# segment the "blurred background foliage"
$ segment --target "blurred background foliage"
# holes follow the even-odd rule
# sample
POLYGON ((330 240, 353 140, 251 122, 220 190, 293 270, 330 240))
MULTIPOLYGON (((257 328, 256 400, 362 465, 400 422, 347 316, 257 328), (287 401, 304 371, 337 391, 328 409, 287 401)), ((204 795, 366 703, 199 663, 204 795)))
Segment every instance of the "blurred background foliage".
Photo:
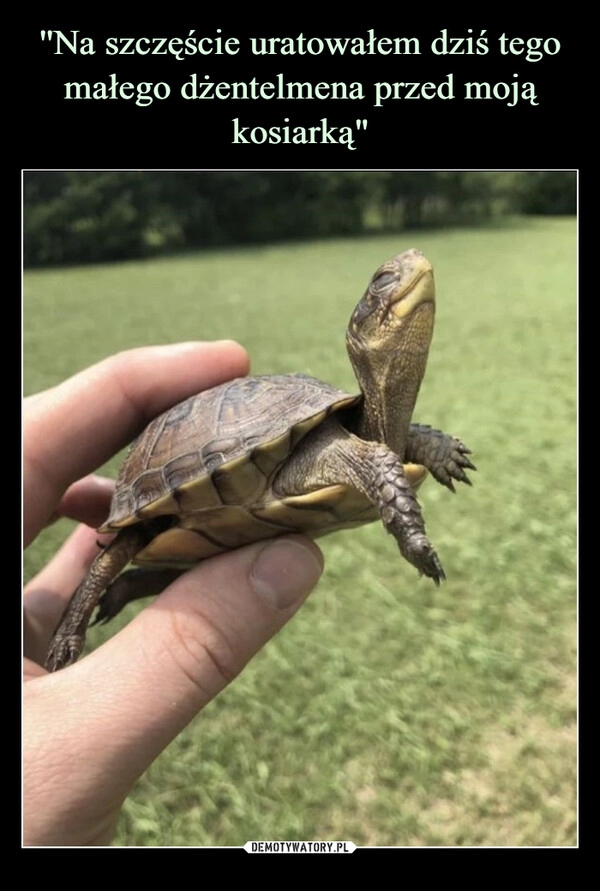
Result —
POLYGON ((575 214, 577 199, 576 171, 106 171, 25 171, 23 181, 24 219, 24 262, 27 267, 87 263, 140 258, 196 248, 408 230, 465 224, 516 214, 575 214))

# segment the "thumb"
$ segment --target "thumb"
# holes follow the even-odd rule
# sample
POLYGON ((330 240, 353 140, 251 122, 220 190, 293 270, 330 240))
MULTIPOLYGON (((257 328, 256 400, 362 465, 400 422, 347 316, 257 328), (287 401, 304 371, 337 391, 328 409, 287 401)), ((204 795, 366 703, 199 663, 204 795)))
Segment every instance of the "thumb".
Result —
POLYGON ((323 566, 322 554, 313 542, 301 536, 291 536, 259 543, 204 562, 179 578, 117 635, 92 654, 95 660, 102 661, 102 667, 90 664, 95 676, 109 676, 118 685, 118 678, 130 672, 135 661, 136 696, 143 695, 144 689, 152 689, 152 696, 146 694, 152 714, 163 699, 173 716, 173 696, 176 692, 183 727, 194 714, 236 677, 255 653, 292 617, 319 579, 323 566))
POLYGON ((175 581, 119 633, 81 661, 57 673, 36 678, 26 686, 37 701, 37 717, 44 729, 39 735, 37 757, 47 748, 52 762, 64 758, 70 762, 70 788, 76 800, 91 795, 99 785, 105 806, 112 797, 117 807, 137 778, 200 710, 238 674, 254 654, 291 618, 318 580, 322 570, 322 555, 314 543, 301 536, 290 536, 256 544, 204 562, 175 581), (43 721, 44 700, 49 720, 43 721))

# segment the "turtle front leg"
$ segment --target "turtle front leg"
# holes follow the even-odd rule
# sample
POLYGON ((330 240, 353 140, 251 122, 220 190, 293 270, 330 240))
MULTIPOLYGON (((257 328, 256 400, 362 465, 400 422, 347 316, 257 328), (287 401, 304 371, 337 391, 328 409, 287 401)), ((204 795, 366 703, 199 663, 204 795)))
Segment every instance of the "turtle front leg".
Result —
POLYGON ((410 484, 404 472, 402 463, 386 445, 367 443, 370 447, 368 459, 366 455, 362 458, 367 468, 371 464, 373 475, 372 480, 367 480, 363 491, 379 509, 384 526, 396 539, 402 555, 422 573, 433 580, 437 586, 446 577, 440 561, 433 547, 427 538, 421 510, 410 484))
POLYGON ((377 508, 386 529, 395 537, 402 555, 423 574, 432 579, 436 585, 446 578, 440 561, 426 534, 421 510, 398 456, 384 444, 363 440, 348 432, 334 419, 330 419, 308 435, 303 441, 301 448, 291 456, 274 481, 274 488, 278 495, 297 495, 332 485, 348 485, 359 491, 377 508))
POLYGON ((429 426, 411 423, 407 442, 405 460, 411 462, 425 466, 438 482, 454 492, 453 480, 472 485, 466 474, 465 469, 477 470, 475 466, 467 456, 472 452, 459 439, 429 426))

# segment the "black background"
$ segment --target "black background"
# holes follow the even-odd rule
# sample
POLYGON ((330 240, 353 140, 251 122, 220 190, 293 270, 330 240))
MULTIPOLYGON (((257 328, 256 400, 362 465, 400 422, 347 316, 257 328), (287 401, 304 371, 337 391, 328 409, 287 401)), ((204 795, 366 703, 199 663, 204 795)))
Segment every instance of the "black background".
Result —
POLYGON ((19 132, 23 154, 20 166, 28 168, 170 168, 437 169, 576 168, 585 113, 582 34, 586 29, 566 15, 538 17, 532 24, 513 14, 458 15, 421 7, 370 17, 368 8, 353 20, 322 21, 315 13, 290 15, 283 23, 265 15, 241 24, 228 6, 208 20, 203 13, 149 19, 141 16, 135 24, 107 12, 90 24, 79 17, 64 20, 48 9, 27 29, 23 76, 19 81, 19 132), (279 72, 286 80, 362 82, 366 96, 363 101, 204 101, 180 99, 179 88, 195 72, 201 82, 207 74, 211 81, 273 81, 279 72), (286 55, 252 56, 248 36, 367 37, 371 27, 378 37, 419 37, 422 55, 286 55), (355 133, 355 151, 340 145, 232 145, 234 117, 250 128, 283 125, 286 116, 291 126, 318 126, 324 116, 332 126, 354 126, 357 117, 368 119, 367 131, 355 133), (241 49, 237 55, 185 56, 181 62, 171 56, 105 55, 106 37, 187 37, 192 28, 197 36, 216 36, 219 27, 223 37, 238 37, 241 49), (64 100, 65 81, 107 82, 113 72, 119 81, 170 83, 172 96, 140 108, 133 100, 64 100), (373 107, 373 82, 439 82, 453 73, 456 99, 389 100, 380 108, 373 107), (463 83, 469 81, 535 83, 538 106, 522 101, 510 108, 505 100, 465 101, 463 83), (559 39, 560 53, 529 63, 524 56, 501 56, 498 41, 499 34, 559 39), (491 51, 486 55, 433 55, 429 47, 444 27, 455 37, 477 36, 485 28, 491 51), (41 40, 42 28, 93 38, 96 55, 55 53, 55 42, 41 40))

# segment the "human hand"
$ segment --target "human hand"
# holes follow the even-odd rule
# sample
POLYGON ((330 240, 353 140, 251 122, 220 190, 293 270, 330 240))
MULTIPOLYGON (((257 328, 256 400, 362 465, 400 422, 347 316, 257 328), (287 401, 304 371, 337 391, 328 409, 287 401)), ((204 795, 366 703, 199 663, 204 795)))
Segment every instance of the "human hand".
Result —
POLYGON ((58 386, 24 400, 24 540, 26 547, 55 516, 66 516, 82 522, 45 568, 26 586, 24 629, 23 774, 24 841, 25 845, 100 845, 110 843, 122 803, 137 778, 203 707, 238 674, 253 655, 291 618, 318 580, 323 566, 318 547, 299 535, 258 543, 203 562, 179 578, 119 633, 74 665, 50 675, 42 667, 49 640, 66 604, 98 552, 96 528, 107 515, 114 484, 90 474, 140 432, 151 418, 191 394, 247 372, 247 356, 233 341, 142 348, 121 353, 94 365, 58 386))

